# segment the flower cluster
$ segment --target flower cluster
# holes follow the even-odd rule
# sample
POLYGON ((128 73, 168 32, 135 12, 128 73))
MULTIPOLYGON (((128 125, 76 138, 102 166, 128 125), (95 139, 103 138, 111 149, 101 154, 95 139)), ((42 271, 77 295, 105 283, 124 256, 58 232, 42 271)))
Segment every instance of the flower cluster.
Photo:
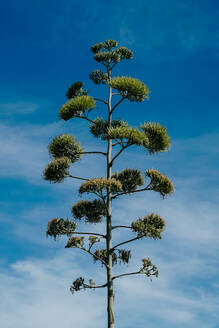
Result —
POLYGON ((87 95, 87 91, 83 90, 83 83, 79 81, 74 83, 68 88, 67 94, 66 92, 66 97, 69 99, 74 98, 78 96, 85 95, 87 95))
POLYGON ((95 100, 91 97, 87 95, 82 95, 70 99, 70 100, 63 105, 59 111, 59 118, 64 120, 66 121, 76 116, 83 116, 81 115, 87 111, 85 110, 93 109, 96 105, 96 104, 95 100))
POLYGON ((92 71, 89 75, 90 79, 96 84, 107 84, 109 80, 108 77, 107 73, 103 73, 100 69, 99 69, 92 71))
POLYGON ((83 183, 82 184, 79 189, 79 193, 82 194, 86 192, 87 193, 97 193, 102 194, 103 190, 105 190, 109 189, 112 193, 117 192, 122 190, 122 186, 120 182, 115 179, 99 178, 94 178, 90 180, 83 183))
POLYGON ((141 273, 145 274, 149 277, 154 275, 154 276, 158 277, 158 270, 156 266, 152 264, 151 260, 150 259, 150 258, 144 258, 142 259, 143 265, 140 271, 141 271, 141 273))
POLYGON ((89 235, 89 247, 91 248, 95 243, 100 242, 100 238, 99 238, 96 236, 91 235, 90 237, 89 235))
POLYGON ((62 219, 56 218, 52 218, 48 223, 47 230, 46 232, 47 236, 51 236, 55 238, 53 239, 56 239, 56 237, 61 235, 65 235, 69 236, 70 235, 76 230, 77 226, 76 222, 72 222, 68 219, 64 220, 66 219, 60 218, 62 219))
POLYGON ((152 169, 150 169, 146 171, 145 175, 151 179, 150 185, 150 189, 160 193, 161 196, 164 197, 167 195, 170 195, 173 191, 174 189, 173 184, 170 179, 162 174, 156 170, 152 169))
POLYGON ((133 58, 133 54, 128 48, 124 47, 119 47, 115 49, 112 48, 116 48, 118 44, 117 41, 113 40, 106 40, 105 42, 101 42, 96 44, 91 47, 91 50, 94 54, 94 58, 97 62, 101 63, 106 66, 110 65, 111 64, 115 64, 119 62, 124 59, 131 59, 133 58))
POLYGON ((84 278, 80 277, 76 279, 72 284, 70 288, 70 290, 72 294, 76 291, 81 291, 79 290, 85 289, 84 278))
POLYGON ((150 123, 145 123, 141 125, 141 129, 143 130, 149 141, 149 143, 147 147, 149 152, 152 153, 158 152, 165 151, 170 147, 170 139, 166 131, 166 128, 160 125, 159 123, 157 124, 153 122, 148 122, 150 123))
POLYGON ((69 174, 68 170, 70 166, 71 162, 69 158, 67 157, 60 157, 62 158, 58 158, 48 164, 46 168, 44 169, 43 176, 44 179, 54 183, 59 183, 63 181, 65 177, 69 174))
POLYGON ((84 245, 84 237, 71 237, 68 241, 65 247, 66 248, 73 248, 71 247, 82 248, 84 245))
POLYGON ((108 134, 107 132, 108 138, 109 139, 115 139, 120 141, 124 141, 128 144, 126 145, 136 145, 140 146, 140 145, 146 148, 148 147, 149 141, 147 137, 143 132, 136 128, 133 128, 125 126, 120 126, 122 127, 117 127, 108 129, 108 134))
MULTIPOLYGON (((103 140, 107 140, 108 138, 108 129, 109 129, 108 125, 108 121, 105 121, 101 118, 99 117, 95 119, 95 123, 92 123, 90 126, 90 131, 96 138, 100 138, 103 140)), ((128 127, 128 123, 120 119, 115 119, 117 120, 112 120, 111 125, 112 128, 127 127, 128 127)))
POLYGON ((130 193, 136 190, 138 186, 142 186, 144 184, 144 180, 139 170, 130 169, 126 169, 120 172, 117 172, 112 175, 112 179, 113 178, 121 182, 122 186, 122 191, 125 192, 130 192, 130 193))
POLYGON ((58 158, 65 157, 69 158, 72 163, 73 163, 79 160, 81 156, 81 152, 83 152, 83 149, 79 143, 75 140, 74 136, 73 136, 69 134, 61 134, 63 135, 56 136, 50 144, 48 148, 51 156, 56 159, 58 158))
POLYGON ((118 258, 120 261, 120 263, 129 263, 129 261, 131 257, 131 252, 130 250, 120 249, 118 251, 118 258))
POLYGON ((147 99, 150 92, 148 88, 143 82, 138 79, 132 78, 128 76, 123 76, 121 77, 114 77, 110 83, 111 87, 119 91, 122 96, 130 100, 131 101, 143 102, 146 97, 147 99))
MULTIPOLYGON (((101 260, 105 262, 106 264, 107 262, 107 250, 105 249, 98 249, 94 252, 93 257, 94 262, 101 261, 101 260)), ((112 265, 115 265, 113 264, 117 263, 117 260, 118 258, 115 252, 113 252, 112 255, 112 265)))
POLYGON ((73 216, 77 219, 82 219, 80 218, 85 217, 85 221, 91 223, 96 223, 101 222, 103 216, 106 216, 106 210, 103 202, 100 200, 94 199, 96 200, 90 201, 86 201, 84 200, 80 201, 74 205, 72 207, 72 212, 73 216))
POLYGON ((142 219, 140 218, 135 221, 131 223, 131 227, 133 231, 133 232, 137 232, 138 236, 139 237, 143 238, 144 237, 149 237, 155 239, 161 239, 161 233, 164 229, 165 225, 165 221, 158 215, 153 213, 151 214, 146 216, 142 219))

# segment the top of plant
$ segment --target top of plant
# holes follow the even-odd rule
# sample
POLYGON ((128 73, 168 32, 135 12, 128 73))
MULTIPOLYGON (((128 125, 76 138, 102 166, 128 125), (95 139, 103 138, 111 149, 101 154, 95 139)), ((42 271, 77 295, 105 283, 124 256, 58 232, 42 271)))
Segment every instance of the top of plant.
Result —
POLYGON ((100 42, 91 46, 91 50, 94 54, 94 58, 97 62, 101 63, 105 66, 109 67, 113 67, 119 62, 124 59, 131 59, 133 58, 133 54, 128 48, 124 47, 117 47, 118 45, 118 41, 109 39, 104 42, 100 42))

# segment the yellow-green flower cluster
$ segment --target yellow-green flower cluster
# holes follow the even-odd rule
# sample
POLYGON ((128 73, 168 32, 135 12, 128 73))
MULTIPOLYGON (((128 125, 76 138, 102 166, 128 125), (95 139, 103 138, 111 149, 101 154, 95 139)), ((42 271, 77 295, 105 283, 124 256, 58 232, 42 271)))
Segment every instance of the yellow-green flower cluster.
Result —
POLYGON ((101 222, 103 216, 106 216, 106 210, 103 202, 100 200, 94 199, 96 200, 90 201, 83 200, 78 202, 74 205, 72 207, 72 212, 73 216, 77 219, 82 219, 80 218, 84 217, 86 222, 92 223, 96 223, 101 222))
POLYGON ((65 247, 66 248, 73 248, 71 247, 82 248, 84 245, 84 237, 71 237, 68 241, 68 242, 65 247))
POLYGON ((133 232, 137 232, 139 238, 147 237, 155 239, 161 239, 161 233, 164 229, 165 225, 165 221, 158 215, 153 213, 151 214, 146 216, 142 219, 140 218, 135 221, 131 223, 131 227, 133 231, 133 232))
MULTIPOLYGON (((98 117, 95 119, 95 123, 90 124, 90 131, 96 138, 100 138, 103 140, 107 140, 108 138, 108 136, 109 124, 107 120, 105 122, 102 118, 98 117)), ((124 127, 128 127, 128 123, 120 119, 114 119, 116 120, 112 120, 111 125, 112 128, 124 127)))
POLYGON ((56 237, 61 235, 65 235, 69 236, 70 235, 75 231, 77 226, 76 222, 72 222, 68 219, 64 220, 63 218, 59 219, 60 218, 52 218, 48 223, 47 230, 46 232, 47 236, 51 236, 55 238, 53 239, 56 239, 56 237))
POLYGON ((162 174, 156 170, 152 169, 150 169, 146 171, 145 175, 151 179, 150 184, 150 189, 160 193, 161 196, 164 197, 167 195, 170 195, 173 191, 174 189, 173 184, 170 179, 162 174))
POLYGON ((147 137, 143 132, 136 128, 134 128, 122 126, 123 127, 117 127, 109 129, 107 134, 109 139, 123 140, 127 141, 127 145, 141 145, 147 148, 149 144, 149 141, 147 137))
POLYGON ((94 178, 90 180, 85 182, 80 186, 79 191, 80 194, 87 193, 100 193, 100 195, 103 191, 104 190, 109 190, 113 193, 115 192, 122 191, 122 184, 118 181, 116 179, 98 178, 94 178))
POLYGON ((96 236, 91 235, 90 237, 89 235, 89 243, 90 249, 96 242, 100 242, 100 238, 99 238, 96 236))
POLYGON ((58 158, 65 157, 69 158, 72 163, 73 163, 79 160, 83 151, 83 149, 79 143, 75 140, 74 136, 73 136, 69 134, 63 134, 54 138, 52 142, 50 144, 48 148, 51 156, 56 159, 58 158))
POLYGON ((123 76, 121 77, 114 77, 110 83, 111 87, 119 91, 122 96, 130 100, 131 101, 143 102, 146 97, 147 99, 150 92, 148 88, 143 82, 138 79, 129 77, 130 76, 123 76))
POLYGON ((140 186, 144 185, 144 180, 139 170, 129 169, 124 169, 123 171, 114 173, 111 177, 121 182, 122 186, 122 191, 125 192, 130 192, 130 193, 136 190, 138 186, 140 186))
POLYGON ((71 162, 69 158, 67 157, 60 157, 62 158, 58 158, 48 164, 46 168, 44 169, 43 176, 44 179, 54 183, 59 183, 63 181, 65 177, 69 174, 68 170, 70 166, 71 162))
POLYGON ((95 109, 93 108, 97 105, 96 104, 95 100, 91 97, 87 95, 82 95, 70 99, 70 100, 63 105, 59 111, 59 118, 62 119, 66 121, 74 117, 75 116, 80 116, 89 109, 95 109))
POLYGON ((141 273, 143 273, 147 275, 149 277, 153 275, 157 277, 158 277, 158 270, 156 266, 152 264, 151 260, 149 259, 151 258, 144 258, 142 259, 143 265, 141 269, 141 273))
POLYGON ((161 126, 159 123, 157 124, 153 122, 148 122, 150 123, 145 123, 141 125, 141 129, 143 130, 149 141, 147 148, 150 153, 165 151, 169 148, 171 143, 165 127, 161 126))

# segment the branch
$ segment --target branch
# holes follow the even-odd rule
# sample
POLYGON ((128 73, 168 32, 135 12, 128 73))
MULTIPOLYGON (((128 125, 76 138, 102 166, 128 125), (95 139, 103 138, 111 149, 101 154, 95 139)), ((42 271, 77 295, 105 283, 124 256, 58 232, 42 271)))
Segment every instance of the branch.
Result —
POLYGON ((117 142, 111 145, 114 146, 115 146, 119 144, 122 146, 122 144, 128 144, 128 142, 126 141, 121 141, 117 142))
POLYGON ((114 106, 111 111, 111 114, 116 108, 126 97, 122 96, 122 97, 114 106))
POLYGON ((84 119, 94 124, 96 124, 96 122, 92 120, 87 118, 88 117, 82 116, 77 115, 73 117, 78 118, 84 119))
POLYGON ((143 238, 141 237, 137 237, 133 238, 124 242, 120 243, 116 245, 112 248, 111 249, 110 251, 112 251, 118 247, 124 244, 137 240, 143 238))
POLYGON ((79 177, 75 176, 70 175, 72 174, 67 174, 67 176, 72 178, 86 181, 89 181, 89 179, 79 177))
POLYGON ((119 93, 112 93, 112 96, 117 95, 122 95, 119 93))
POLYGON ((108 285, 108 283, 103 284, 105 285, 93 286, 92 286, 85 284, 84 285, 85 288, 91 288, 89 289, 97 288, 101 288, 109 286, 108 285))
POLYGON ((112 229, 121 228, 127 228, 131 229, 131 226, 119 225, 115 226, 112 226, 112 229))
POLYGON ((99 236, 103 238, 106 238, 106 236, 102 234, 97 233, 85 232, 74 232, 71 234, 77 234, 92 235, 99 236))
POLYGON ((122 274, 112 277, 112 281, 113 280, 117 278, 130 275, 141 274, 141 271, 136 271, 138 272, 134 272, 122 274))
POLYGON ((98 98, 94 98, 94 100, 102 102, 106 104, 107 105, 109 104, 104 100, 98 98))
POLYGON ((110 163, 110 165, 111 167, 114 161, 122 152, 122 151, 128 147, 128 145, 124 146, 122 146, 121 150, 113 157, 110 163))
POLYGON ((153 190, 149 188, 150 184, 149 185, 142 189, 134 190, 136 191, 126 192, 122 192, 112 197, 112 199, 114 199, 121 195, 129 194, 139 192, 153 190))
POLYGON ((107 154, 107 153, 99 151, 95 151, 91 152, 82 152, 78 154, 102 154, 106 156, 107 154))

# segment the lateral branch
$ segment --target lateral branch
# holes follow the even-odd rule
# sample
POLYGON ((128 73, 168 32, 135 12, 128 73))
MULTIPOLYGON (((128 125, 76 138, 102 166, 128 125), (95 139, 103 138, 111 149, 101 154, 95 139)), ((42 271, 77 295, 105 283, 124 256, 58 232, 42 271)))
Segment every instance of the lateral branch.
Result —
POLYGON ((99 288, 103 288, 108 286, 108 283, 105 283, 105 284, 97 286, 94 285, 94 286, 89 285, 85 284, 84 285, 85 288, 91 288, 89 289, 99 288))
POLYGON ((140 271, 127 273, 122 274, 112 277, 112 280, 122 277, 131 275, 140 274, 141 274, 141 269, 140 271))
POLYGON ((112 251, 116 249, 116 248, 120 246, 128 243, 142 238, 143 237, 138 236, 140 237, 136 237, 126 241, 120 243, 111 248, 110 252, 111 251, 112 251))

